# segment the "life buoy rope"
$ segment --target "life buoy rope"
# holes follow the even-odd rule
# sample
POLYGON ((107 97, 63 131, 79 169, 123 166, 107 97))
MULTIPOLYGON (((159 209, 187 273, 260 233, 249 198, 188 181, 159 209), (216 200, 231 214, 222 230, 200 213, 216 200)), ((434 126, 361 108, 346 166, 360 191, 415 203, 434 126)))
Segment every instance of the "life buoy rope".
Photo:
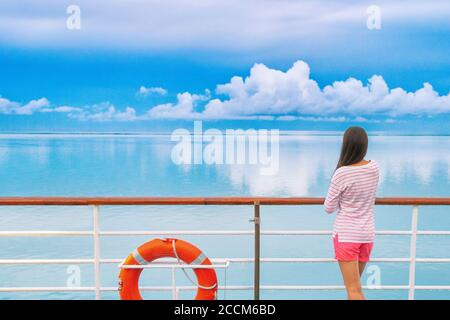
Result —
MULTIPOLYGON (((190 276, 185 269, 186 268, 181 268, 186 277, 193 285, 206 290, 210 290, 214 289, 217 285, 217 282, 213 284, 214 285, 208 287, 200 285, 200 284, 195 282, 190 276)), ((175 257, 180 265, 182 265, 183 264, 177 253, 175 242, 175 239, 172 240, 172 245, 175 257)), ((196 265, 201 265, 201 264, 206 257, 202 252, 199 256, 200 259, 197 258, 195 262, 198 261, 201 263, 190 263, 196 265)))

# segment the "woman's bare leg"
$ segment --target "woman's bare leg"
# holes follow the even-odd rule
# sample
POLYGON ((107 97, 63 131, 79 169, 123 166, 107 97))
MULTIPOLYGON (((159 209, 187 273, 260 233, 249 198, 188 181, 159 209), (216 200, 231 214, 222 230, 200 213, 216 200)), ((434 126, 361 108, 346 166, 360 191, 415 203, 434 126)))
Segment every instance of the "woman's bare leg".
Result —
POLYGON ((361 285, 360 278, 359 261, 339 261, 339 264, 344 281, 345 286, 347 291, 348 299, 351 300, 365 300, 362 290, 361 285))
POLYGON ((367 262, 359 262, 359 271, 360 277, 361 277, 365 269, 367 262))

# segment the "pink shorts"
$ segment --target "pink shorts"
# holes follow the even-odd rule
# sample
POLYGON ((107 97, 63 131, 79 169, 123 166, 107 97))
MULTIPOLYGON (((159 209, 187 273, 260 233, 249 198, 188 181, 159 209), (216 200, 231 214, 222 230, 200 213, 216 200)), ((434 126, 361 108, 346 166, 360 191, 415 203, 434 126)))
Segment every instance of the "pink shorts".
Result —
POLYGON ((343 242, 339 242, 337 234, 333 239, 334 246, 335 252, 335 259, 339 261, 351 261, 368 262, 370 259, 370 255, 373 247, 373 243, 357 243, 343 242))

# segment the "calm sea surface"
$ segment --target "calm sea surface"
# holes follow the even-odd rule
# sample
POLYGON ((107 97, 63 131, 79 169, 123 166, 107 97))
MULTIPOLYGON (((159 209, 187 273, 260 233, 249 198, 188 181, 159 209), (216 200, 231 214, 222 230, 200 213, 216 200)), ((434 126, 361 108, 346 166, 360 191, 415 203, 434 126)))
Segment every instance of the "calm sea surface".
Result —
MULTIPOLYGON (((338 156, 341 138, 337 136, 290 134, 281 137, 278 174, 262 176, 258 165, 175 165, 170 158, 174 144, 167 135, 0 135, 0 196, 277 196, 324 196, 338 156)), ((372 136, 368 158, 377 160, 381 168, 380 196, 450 196, 450 137, 372 136)), ((251 230, 252 207, 189 206, 176 207, 101 207, 101 230, 251 230)), ((84 207, 0 207, 0 230, 87 230, 92 227, 92 209, 84 207)), ((39 238, 0 237, 0 259, 92 258, 92 239, 88 237, 39 238)), ((57 265, 0 265, 0 286, 47 286, 64 287, 70 282, 71 270, 79 268, 82 286, 93 286, 93 265, 83 265, 72 267, 57 265)), ((262 266, 262 285, 331 285, 342 284, 338 268, 335 263, 270 263, 262 266)), ((262 207, 262 230, 331 230, 334 217, 326 215, 320 206, 285 206, 281 207, 262 207)), ((262 257, 332 257, 332 244, 330 236, 263 236, 262 241, 262 257)), ((186 240, 193 242, 213 258, 236 257, 252 257, 253 242, 251 236, 184 236, 186 240)), ((406 230, 410 228, 411 207, 376 207, 377 230, 406 230)), ((101 242, 101 258, 124 258, 137 246, 150 238, 138 237, 102 237, 101 242)), ((409 236, 377 236, 373 257, 409 257, 409 236)), ((417 267, 417 285, 450 285, 450 264, 419 263, 417 267)), ((450 230, 450 207, 420 207, 419 230, 450 230)), ((418 257, 450 257, 450 236, 418 236, 418 257)), ((408 263, 372 263, 383 285, 404 285, 408 283, 408 263)), ((251 264, 232 264, 227 272, 218 269, 219 283, 230 285, 251 285, 253 277, 251 264)), ((319 298, 342 299, 346 295, 341 291, 262 291, 262 298, 319 298)), ((92 299, 94 293, 0 293, 0 298, 92 299)), ((170 271, 146 270, 141 279, 141 285, 170 285, 170 271)), ((106 264, 101 267, 102 286, 117 286, 118 267, 114 264, 106 264)), ((407 291, 373 290, 367 293, 368 298, 402 299, 407 297, 407 291)), ((416 298, 450 298, 450 291, 416 291, 416 298)), ((220 298, 252 298, 252 291, 231 291, 219 294, 220 298)), ((147 292, 145 298, 171 298, 171 292, 147 292)), ((178 285, 190 285, 181 272, 177 274, 178 285)), ((117 292, 104 292, 103 298, 118 299, 117 292)), ((194 292, 182 292, 181 298, 191 298, 194 292)), ((363 283, 370 279, 371 274, 365 273, 363 283)))

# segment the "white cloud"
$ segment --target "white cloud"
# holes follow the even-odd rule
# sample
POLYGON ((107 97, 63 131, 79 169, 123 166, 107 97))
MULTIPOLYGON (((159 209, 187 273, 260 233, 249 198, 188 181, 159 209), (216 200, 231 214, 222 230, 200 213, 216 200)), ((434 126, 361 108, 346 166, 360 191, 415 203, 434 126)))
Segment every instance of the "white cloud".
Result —
POLYGON ((43 98, 31 100, 24 104, 7 99, 0 96, 0 114, 6 114, 28 116, 32 115, 36 113, 69 113, 82 112, 83 110, 82 108, 67 106, 61 106, 53 107, 50 102, 47 98, 43 98))
POLYGON ((11 101, 5 98, 0 97, 0 113, 7 114, 30 115, 36 112, 41 112, 50 105, 49 101, 45 98, 41 98, 36 100, 32 100, 25 104, 21 104, 17 102, 11 101))
POLYGON ((76 112, 69 113, 69 117, 72 118, 84 121, 97 121, 101 122, 106 121, 134 121, 139 119, 134 108, 130 107, 126 107, 124 111, 117 110, 116 107, 108 102, 103 103, 85 107, 80 111, 76 110, 76 112))
MULTIPOLYGON (((149 0, 135 0, 130 3, 125 1, 95 0, 77 0, 76 4, 81 8, 81 29, 74 33, 66 29, 66 7, 57 1, 47 0, 1 0, 0 5, 0 40, 9 43, 16 43, 22 46, 53 46, 61 47, 77 45, 118 47, 163 49, 196 48, 233 50, 282 45, 284 49, 292 48, 292 42, 306 49, 310 41, 326 34, 332 40, 333 36, 365 31, 366 8, 371 3, 356 1, 305 0, 301 1, 281 0, 204 0, 200 1, 176 0, 167 1, 149 0)), ((411 24, 424 18, 435 21, 440 18, 447 19, 450 6, 448 2, 436 0, 423 1, 411 0, 406 3, 397 3, 387 0, 379 0, 376 4, 383 8, 383 19, 393 24, 411 24)), ((448 25, 443 24, 442 28, 448 29, 448 25)))
POLYGON ((54 112, 62 113, 77 112, 81 112, 82 110, 81 108, 68 106, 59 106, 54 109, 54 112))
POLYGON ((14 110, 18 105, 18 103, 12 102, 10 100, 0 97, 0 113, 7 114, 9 114, 13 112, 13 108, 14 110))
POLYGON ((39 112, 49 113, 53 112, 60 113, 69 113, 78 112, 82 112, 83 110, 82 108, 67 106, 58 106, 60 107, 52 108, 44 108, 39 112))
POLYGON ((287 115, 283 116, 279 116, 275 119, 285 121, 290 121, 299 120, 311 122, 347 122, 349 121, 362 122, 357 120, 359 119, 350 119, 343 116, 335 117, 331 117, 311 116, 300 116, 287 115))
MULTIPOLYGON (((237 119, 290 121, 295 120, 322 122, 348 122, 395 123, 398 117, 407 115, 428 116, 440 114, 450 114, 450 92, 446 95, 439 95, 428 82, 421 88, 411 93, 402 88, 389 88, 382 76, 374 75, 366 82, 353 78, 335 82, 322 88, 310 76, 310 68, 305 61, 297 61, 286 71, 269 68, 263 64, 255 64, 247 77, 233 76, 228 83, 216 85, 216 97, 212 98, 209 89, 203 94, 195 94, 187 92, 177 94, 177 100, 173 102, 157 105, 139 114, 134 107, 127 107, 123 112, 108 102, 82 107, 63 106, 52 107, 46 98, 31 101, 23 105, 0 97, 0 113, 28 115, 38 112, 49 112, 68 113, 69 117, 81 120, 104 121, 127 121, 159 119, 237 119)), ((140 87, 143 93, 157 92, 162 93, 165 89, 157 87, 151 88, 140 87)))
POLYGON ((204 95, 192 94, 188 92, 182 93, 177 95, 177 102, 158 105, 150 109, 147 114, 148 118, 161 119, 193 119, 202 117, 201 113, 195 111, 196 108, 199 102, 206 101, 210 99, 210 93, 207 89, 204 95))
POLYGON ((310 78, 310 67, 303 61, 297 61, 286 72, 270 68, 263 64, 256 64, 251 68, 250 73, 245 79, 239 76, 232 77, 229 83, 218 85, 215 92, 221 97, 210 100, 201 111, 196 108, 196 99, 192 99, 192 95, 188 93, 179 96, 177 104, 167 104, 153 108, 149 112, 150 117, 167 118, 235 119, 278 116, 277 120, 336 121, 345 121, 366 122, 379 120, 369 120, 365 116, 377 115, 394 117, 395 116, 450 113, 450 93, 441 97, 427 82, 421 88, 414 92, 408 92, 401 88, 390 89, 382 76, 373 75, 365 85, 361 80, 352 78, 342 81, 337 81, 321 89, 316 81, 310 78))
POLYGON ((168 92, 167 90, 161 87, 149 87, 141 86, 138 91, 137 93, 140 97, 141 96, 145 97, 152 94, 162 95, 162 96, 167 94, 168 92))

